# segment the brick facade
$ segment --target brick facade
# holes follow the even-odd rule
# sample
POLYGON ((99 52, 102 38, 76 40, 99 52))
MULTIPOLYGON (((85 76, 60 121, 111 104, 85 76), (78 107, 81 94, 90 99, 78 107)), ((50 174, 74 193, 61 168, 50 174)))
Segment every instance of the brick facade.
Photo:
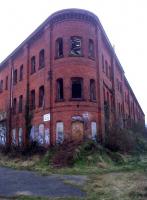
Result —
POLYGON ((1 84, 0 99, 0 129, 7 128, 1 131, 0 143, 10 142, 16 144, 26 143, 27 128, 26 125, 26 104, 29 109, 30 124, 32 127, 30 135, 32 140, 37 140, 42 144, 47 145, 50 143, 54 144, 60 141, 64 138, 71 138, 75 139, 80 138, 87 137, 91 138, 97 136, 101 142, 104 137, 107 128, 112 126, 116 120, 124 127, 130 127, 133 122, 144 124, 144 114, 126 78, 122 67, 110 43, 98 18, 93 14, 85 10, 73 9, 58 11, 52 15, 37 29, 13 52, 0 64, 0 78, 1 84), (43 121, 43 117, 49 118, 43 121), (5 114, 5 117, 1 117, 5 114))

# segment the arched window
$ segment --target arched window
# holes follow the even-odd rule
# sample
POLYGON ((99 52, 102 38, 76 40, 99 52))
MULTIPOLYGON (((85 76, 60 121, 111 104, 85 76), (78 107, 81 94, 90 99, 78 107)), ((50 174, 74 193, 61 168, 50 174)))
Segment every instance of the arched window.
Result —
POLYGON ((81 99, 82 98, 83 88, 83 79, 81 78, 73 78, 71 79, 72 81, 72 98, 75 99, 81 99))
POLYGON ((45 68, 45 52, 43 48, 39 53, 39 69, 43 68, 44 66, 45 68))
POLYGON ((39 89, 39 107, 43 107, 44 105, 44 86, 41 86, 39 89))
POLYGON ((64 56, 63 55, 63 39, 62 38, 58 38, 56 41, 56 47, 55 52, 56 50, 55 54, 57 58, 64 56))
POLYGON ((89 57, 94 58, 94 43, 92 39, 89 39, 89 57))
POLYGON ((91 101, 96 100, 96 94, 95 81, 96 80, 92 79, 90 81, 90 100, 93 100, 91 101))
POLYGON ((61 78, 57 79, 57 100, 63 100, 64 97, 63 92, 63 80, 64 79, 61 78))

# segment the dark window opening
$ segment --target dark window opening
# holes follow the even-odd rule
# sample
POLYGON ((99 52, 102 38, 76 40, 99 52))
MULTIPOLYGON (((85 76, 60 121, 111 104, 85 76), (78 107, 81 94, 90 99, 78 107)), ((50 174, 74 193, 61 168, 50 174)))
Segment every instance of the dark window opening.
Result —
POLYGON ((0 83, 0 92, 3 92, 3 80, 1 80, 0 83))
POLYGON ((20 71, 19 80, 22 81, 23 79, 23 65, 20 66, 20 71))
POLYGON ((19 96, 19 113, 23 112, 22 111, 23 103, 23 96, 21 96, 23 95, 19 96))
POLYGON ((40 69, 44 67, 45 67, 45 53, 44 49, 42 49, 39 54, 39 69, 40 69))
POLYGON ((89 57, 94 58, 94 43, 92 39, 90 39, 89 42, 89 57))
POLYGON ((108 73, 109 75, 108 68, 108 64, 106 60, 105 62, 106 74, 107 78, 109 76, 108 73))
POLYGON ((17 70, 18 69, 14 70, 13 79, 13 83, 14 85, 17 84, 17 70))
POLYGON ((82 54, 81 47, 81 38, 76 36, 72 36, 74 37, 71 37, 71 49, 70 54, 76 56, 80 56, 82 54))
POLYGON ((36 69, 35 68, 36 62, 35 57, 34 55, 31 59, 31 74, 35 73, 36 69))
POLYGON ((35 90, 32 90, 31 93, 31 103, 30 104, 31 110, 34 110, 35 108, 35 90))
POLYGON ((82 78, 75 78, 73 79, 72 80, 72 98, 82 98, 82 81, 83 83, 82 78))
POLYGON ((39 107, 43 107, 44 105, 44 86, 41 86, 39 89, 39 107))
POLYGON ((96 100, 96 91, 95 84, 95 80, 91 79, 90 82, 90 100, 96 100))
POLYGON ((58 38, 56 41, 56 57, 62 57, 63 55, 63 39, 62 38, 58 38))
POLYGON ((17 101, 15 97, 13 100, 13 114, 16 114, 17 101))
POLYGON ((6 76, 5 89, 6 90, 8 90, 8 76, 6 76))
POLYGON ((63 100, 64 96, 63 98, 63 79, 58 79, 57 82, 57 100, 63 100))
POLYGON ((104 74, 105 72, 105 67, 104 60, 104 56, 102 54, 102 67, 104 74))

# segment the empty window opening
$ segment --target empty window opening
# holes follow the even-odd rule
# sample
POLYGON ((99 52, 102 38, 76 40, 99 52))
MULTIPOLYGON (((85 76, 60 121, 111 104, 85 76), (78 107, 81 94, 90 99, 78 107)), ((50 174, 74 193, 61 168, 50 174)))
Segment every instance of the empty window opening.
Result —
POLYGON ((20 68, 19 80, 22 81, 23 79, 23 65, 21 65, 20 68))
POLYGON ((31 74, 35 73, 36 69, 35 68, 36 62, 35 57, 34 55, 31 59, 31 74))
POLYGON ((94 43, 92 39, 90 39, 89 42, 89 57, 95 58, 94 57, 94 43))
POLYGON ((73 78, 72 81, 72 98, 82 98, 82 86, 83 82, 82 78, 73 78))
POLYGON ((62 38, 58 38, 56 41, 56 57, 62 57, 63 55, 63 39, 62 38))
POLYGON ((13 77, 13 83, 14 85, 17 84, 17 70, 18 69, 14 70, 13 77))
POLYGON ((19 97, 19 113, 23 112, 22 111, 23 103, 23 96, 21 94, 19 97))
POLYGON ((96 91, 95 84, 95 80, 91 79, 90 82, 90 100, 96 100, 96 91))
POLYGON ((45 53, 44 49, 42 49, 39 54, 39 69, 45 67, 45 53))
POLYGON ((57 100, 63 100, 64 96, 63 98, 63 79, 58 79, 57 82, 57 100))
POLYGON ((13 114, 16 114, 17 102, 16 98, 14 98, 13 101, 13 114))
POLYGON ((31 109, 31 110, 35 109, 35 90, 32 90, 31 92, 31 96, 30 100, 31 98, 31 104, 30 102, 31 107, 30 105, 31 109))
POLYGON ((82 54, 81 47, 81 38, 76 36, 72 36, 74 37, 71 37, 71 49, 70 54, 76 56, 80 56, 82 54))
POLYGON ((1 80, 0 83, 0 92, 3 92, 3 80, 1 80))
POLYGON ((44 86, 41 86, 39 89, 39 107, 43 107, 44 105, 44 86))
POLYGON ((8 76, 6 76, 5 89, 6 90, 8 90, 8 76))

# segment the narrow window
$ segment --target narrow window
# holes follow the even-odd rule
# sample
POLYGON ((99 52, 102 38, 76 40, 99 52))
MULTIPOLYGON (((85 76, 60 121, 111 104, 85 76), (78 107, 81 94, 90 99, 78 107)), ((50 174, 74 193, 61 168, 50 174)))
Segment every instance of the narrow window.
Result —
POLYGON ((3 92, 3 80, 1 80, 0 83, 0 92, 3 92))
POLYGON ((41 86, 39 89, 39 107, 43 107, 44 103, 44 86, 41 86))
POLYGON ((6 90, 8 90, 8 76, 6 76, 5 89, 6 90))
POLYGON ((104 74, 105 72, 105 67, 104 60, 104 56, 102 54, 102 67, 104 74))
POLYGON ((61 78, 57 80, 57 100, 63 100, 63 78, 62 80, 61 78))
POLYGON ((13 101, 13 114, 16 114, 17 102, 16 98, 14 98, 13 101))
POLYGON ((94 43, 92 39, 90 39, 89 42, 89 57, 94 58, 94 43))
POLYGON ((63 39, 62 38, 58 38, 56 41, 56 47, 55 52, 56 50, 55 54, 57 58, 60 57, 64 56, 63 55, 63 39))
POLYGON ((78 99, 82 98, 82 88, 83 82, 82 78, 72 78, 72 98, 77 98, 78 99))
POLYGON ((45 52, 43 48, 39 53, 39 69, 43 68, 44 66, 45 68, 45 52))
POLYGON ((18 69, 14 70, 13 79, 13 83, 14 85, 17 84, 17 70, 18 69))
POLYGON ((23 103, 23 96, 21 94, 19 97, 19 113, 23 112, 22 111, 23 103))
POLYGON ((22 81, 23 79, 23 65, 21 65, 20 68, 19 81, 22 81))
POLYGON ((108 64, 106 60, 105 62, 106 74, 107 78, 109 76, 108 73, 108 64))
POLYGON ((32 111, 33 110, 35 109, 35 90, 32 90, 31 93, 31 98, 30 96, 31 101, 30 105, 32 106, 30 106, 32 111))
POLYGON ((63 122, 57 122, 56 125, 56 143, 59 144, 63 142, 64 138, 64 126, 63 122))
POLYGON ((80 56, 82 54, 81 45, 81 38, 76 36, 72 36, 74 37, 71 37, 71 47, 70 54, 74 56, 80 56))
POLYGON ((35 68, 36 62, 35 57, 34 55, 31 59, 31 74, 35 73, 36 69, 35 68))
POLYGON ((93 100, 91 101, 96 100, 96 91, 95 84, 95 80, 91 79, 90 82, 90 100, 93 100))

